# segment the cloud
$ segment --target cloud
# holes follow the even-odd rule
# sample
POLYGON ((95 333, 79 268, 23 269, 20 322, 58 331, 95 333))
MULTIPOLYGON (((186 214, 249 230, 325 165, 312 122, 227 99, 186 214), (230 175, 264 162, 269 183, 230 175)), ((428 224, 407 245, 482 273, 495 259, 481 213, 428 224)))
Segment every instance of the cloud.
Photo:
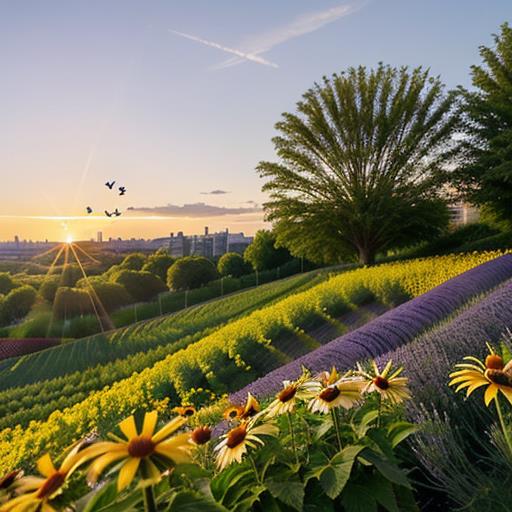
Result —
POLYGON ((202 195, 221 195, 228 194, 231 192, 227 191, 218 189, 207 192, 201 192, 202 195))
POLYGON ((227 47, 211 41, 206 40, 196 36, 173 30, 169 29, 170 32, 180 36, 188 39, 219 50, 235 55, 243 61, 250 61, 275 68, 278 68, 278 65, 263 58, 249 52, 243 52, 239 50, 227 47))
POLYGON ((229 215, 236 215, 256 213, 261 212, 261 208, 255 207, 242 207, 238 208, 214 206, 199 202, 200 203, 186 204, 182 206, 170 204, 166 206, 154 207, 131 207, 127 209, 127 213, 136 213, 150 215, 176 217, 211 217, 229 215))
MULTIPOLYGON (((349 4, 344 4, 320 11, 316 11, 301 15, 296 18, 289 23, 276 29, 247 40, 242 46, 251 56, 256 57, 267 52, 276 46, 298 37, 315 31, 346 16, 351 14, 360 8, 362 4, 357 5, 349 4)), ((227 60, 214 67, 214 69, 222 69, 240 64, 247 60, 238 55, 227 60)))

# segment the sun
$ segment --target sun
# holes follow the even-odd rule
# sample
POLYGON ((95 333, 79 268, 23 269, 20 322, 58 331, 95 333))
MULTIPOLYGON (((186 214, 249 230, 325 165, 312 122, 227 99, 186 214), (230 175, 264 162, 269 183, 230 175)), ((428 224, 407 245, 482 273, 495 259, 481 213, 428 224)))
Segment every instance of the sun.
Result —
POLYGON ((65 238, 65 243, 69 245, 73 243, 73 239, 72 235, 67 235, 66 240, 65 238))

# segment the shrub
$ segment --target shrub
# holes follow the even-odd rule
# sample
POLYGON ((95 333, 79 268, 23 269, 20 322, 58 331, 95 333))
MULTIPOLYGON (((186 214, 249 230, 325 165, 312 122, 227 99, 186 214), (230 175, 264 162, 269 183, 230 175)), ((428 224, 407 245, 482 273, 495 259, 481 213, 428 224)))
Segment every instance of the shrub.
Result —
POLYGON ((229 252, 223 255, 222 255, 217 264, 217 269, 220 275, 225 277, 229 276, 237 278, 243 275, 248 273, 252 270, 251 266, 246 263, 244 259, 240 254, 233 252, 229 252))
POLYGON ((87 291, 91 287, 92 287, 97 297, 107 312, 111 312, 123 306, 127 305, 133 301, 132 297, 123 285, 117 283, 113 283, 96 278, 97 279, 92 278, 87 281, 84 279, 80 280, 77 284, 78 287, 87 291))
POLYGON ((170 289, 175 290, 182 290, 198 288, 217 278, 217 270, 211 261, 203 257, 188 256, 179 259, 168 269, 167 283, 170 289))
POLYGON ((150 272, 130 270, 123 270, 114 275, 113 282, 123 286, 129 294, 136 301, 140 301, 142 302, 150 300, 159 294, 167 290, 166 285, 160 279, 150 272))
POLYGON ((56 318, 63 319, 67 319, 76 316, 94 313, 94 309, 92 305, 91 298, 88 292, 81 289, 66 287, 59 287, 56 293, 53 307, 53 311, 56 318))
POLYGON ((6 322, 12 322, 21 319, 29 313, 36 300, 37 294, 36 290, 33 287, 25 285, 11 290, 5 297, 1 306, 1 315, 5 323, 6 322))
POLYGON ((4 294, 4 295, 8 294, 11 290, 15 288, 16 286, 11 277, 9 273, 5 272, 0 272, 0 294, 4 294))
POLYGON ((146 262, 143 266, 141 270, 149 272, 153 274, 158 277, 165 283, 167 279, 167 273, 169 268, 176 260, 166 252, 162 251, 158 251, 148 257, 146 262))
POLYGON ((80 267, 76 264, 66 264, 64 267, 60 278, 59 285, 65 287, 74 287, 79 279, 81 279, 83 275, 80 267))
POLYGON ((120 264, 121 269, 140 271, 146 262, 146 256, 141 253, 133 253, 126 256, 120 264))
POLYGON ((40 295, 42 296, 44 300, 51 304, 54 302, 56 293, 59 286, 60 277, 56 276, 48 276, 43 282, 40 287, 39 290, 40 295))
POLYGON ((288 250, 284 248, 276 248, 276 239, 272 232, 267 230, 261 230, 257 232, 253 241, 246 249, 244 253, 244 259, 251 264, 252 268, 259 271, 273 269, 291 260, 292 258, 288 250))

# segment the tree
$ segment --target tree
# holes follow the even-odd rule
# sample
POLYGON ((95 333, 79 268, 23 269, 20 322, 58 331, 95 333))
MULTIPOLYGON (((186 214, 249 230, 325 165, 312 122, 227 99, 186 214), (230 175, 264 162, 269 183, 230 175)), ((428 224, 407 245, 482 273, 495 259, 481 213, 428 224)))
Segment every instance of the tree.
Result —
POLYGON ((55 298, 56 293, 59 286, 60 277, 56 276, 47 276, 44 280, 39 289, 39 293, 48 303, 52 304, 55 298))
POLYGON ((63 268, 62 273, 59 284, 60 286, 69 287, 73 287, 77 282, 83 275, 82 271, 78 265, 73 263, 74 264, 65 264, 63 268))
POLYGON ((37 294, 36 290, 32 287, 28 285, 24 285, 10 291, 5 297, 1 306, 1 315, 3 322, 9 323, 21 319, 29 313, 36 300, 37 294))
POLYGON ((221 276, 231 276, 237 278, 251 271, 251 268, 241 255, 235 252, 228 252, 221 256, 217 264, 217 268, 218 272, 221 276))
POLYGON ((215 279, 218 277, 217 270, 211 261, 203 257, 188 256, 179 259, 168 269, 167 283, 170 289, 175 290, 182 290, 198 288, 215 279))
POLYGON ((114 276, 113 281, 118 284, 122 285, 135 301, 147 301, 152 299, 160 293, 167 291, 166 285, 157 277, 149 272, 129 270, 122 270, 114 276))
POLYGON ((271 231, 265 230, 259 230, 256 234, 252 243, 246 249, 243 256, 245 261, 251 264, 254 270, 261 271, 276 268, 291 260, 292 258, 289 251, 285 248, 281 247, 276 247, 276 237, 271 231))
POLYGON ((91 297, 86 290, 62 286, 58 288, 53 305, 53 312, 56 318, 63 319, 67 319, 81 315, 94 313, 91 297))
POLYGON ((0 272, 0 294, 7 294, 13 289, 17 286, 16 285, 12 279, 9 273, 5 272, 0 272))
POLYGON ((126 256, 120 264, 121 268, 129 270, 134 270, 138 271, 141 270, 146 261, 146 256, 141 253, 133 253, 126 256))
POLYGON ((158 277, 165 283, 167 278, 167 274, 169 267, 176 261, 165 251, 160 250, 155 253, 149 256, 146 262, 142 268, 143 272, 144 271, 150 272, 158 277))
POLYGON ((286 246, 294 256, 303 256, 317 263, 339 262, 357 255, 361 264, 373 263, 377 252, 426 239, 436 235, 448 223, 448 213, 443 201, 437 198, 437 175, 450 155, 451 137, 457 125, 457 117, 454 113, 454 93, 445 94, 442 83, 419 67, 411 71, 405 67, 397 69, 380 64, 376 69, 351 68, 322 82, 306 92, 297 106, 297 114, 285 113, 276 127, 279 133, 273 140, 279 162, 261 162, 258 167, 259 175, 267 180, 262 189, 270 193, 270 200, 264 204, 267 219, 273 222, 278 245, 286 246))
POLYGON ((133 298, 121 284, 109 282, 97 277, 82 279, 77 283, 77 287, 86 291, 91 291, 91 287, 94 291, 94 297, 99 300, 101 304, 107 312, 111 312, 123 306, 125 306, 133 302, 133 298))
POLYGON ((512 45, 512 28, 506 23, 501 26, 501 34, 494 36, 495 48, 480 46, 480 53, 483 63, 479 66, 472 66, 472 82, 476 90, 470 92, 464 89, 460 89, 464 102, 464 136, 461 140, 462 160, 461 166, 453 175, 453 183, 471 203, 487 207, 487 211, 493 210, 497 217, 510 223, 512 219, 512 45))

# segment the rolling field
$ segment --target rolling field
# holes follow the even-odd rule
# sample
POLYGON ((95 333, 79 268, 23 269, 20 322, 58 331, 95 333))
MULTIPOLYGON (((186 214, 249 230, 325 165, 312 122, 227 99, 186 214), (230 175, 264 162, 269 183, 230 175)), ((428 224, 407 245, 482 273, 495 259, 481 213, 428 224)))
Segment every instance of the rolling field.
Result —
MULTIPOLYGON (((500 253, 483 253, 424 259, 360 269, 335 276, 304 291, 297 285, 295 294, 262 307, 254 305, 252 311, 216 329, 200 339, 154 363, 102 388, 102 382, 98 381, 96 390, 83 390, 83 398, 70 407, 66 405, 59 407, 59 400, 65 397, 65 388, 73 393, 77 386, 64 376, 54 380, 55 399, 48 410, 25 428, 15 423, 13 415, 10 425, 0 433, 0 469, 29 464, 41 450, 55 451, 93 429, 104 431, 129 412, 154 408, 167 412, 171 405, 200 397, 199 387, 206 389, 218 395, 236 390, 297 357, 319 347, 329 339, 320 336, 327 324, 332 327, 331 336, 349 329, 339 320, 359 306, 373 302, 394 305, 422 294, 461 273, 497 257, 500 253)), ((440 321, 475 296, 492 288, 512 276, 511 256, 507 256, 469 273, 470 277, 449 282, 453 297, 440 306, 427 298, 416 314, 423 319, 417 326, 410 325, 400 334, 400 327, 391 328, 402 341, 409 341, 421 331, 440 321)), ((1 396, 2 403, 22 402, 32 388, 7 389, 1 396)), ((142 327, 136 326, 126 334, 128 340, 139 338, 142 327)), ((127 358, 113 363, 121 365, 131 360, 127 358)), ((30 418, 32 407, 26 407, 25 411, 30 418)), ((111 369, 106 364, 103 370, 107 375, 111 369)), ((36 384, 44 392, 46 383, 36 384)), ((155 321, 151 324, 157 329, 162 325, 155 321)), ((16 413, 24 412, 21 406, 16 413)))

